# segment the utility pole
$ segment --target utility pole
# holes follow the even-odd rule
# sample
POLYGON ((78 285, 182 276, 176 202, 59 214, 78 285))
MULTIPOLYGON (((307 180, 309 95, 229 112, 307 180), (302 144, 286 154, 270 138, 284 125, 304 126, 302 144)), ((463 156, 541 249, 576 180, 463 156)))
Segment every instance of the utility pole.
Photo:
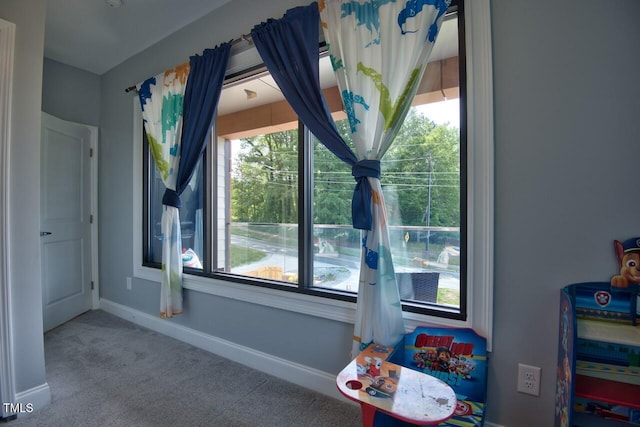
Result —
POLYGON ((433 163, 431 153, 428 153, 427 156, 428 178, 428 198, 426 210, 425 214, 426 220, 427 234, 426 251, 429 251, 430 241, 430 233, 431 235, 430 226, 431 197, 432 176, 433 168, 433 163))

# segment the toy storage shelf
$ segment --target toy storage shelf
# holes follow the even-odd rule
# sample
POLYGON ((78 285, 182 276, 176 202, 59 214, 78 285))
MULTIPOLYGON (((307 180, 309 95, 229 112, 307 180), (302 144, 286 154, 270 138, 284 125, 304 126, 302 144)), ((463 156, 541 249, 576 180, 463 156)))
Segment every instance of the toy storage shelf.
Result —
POLYGON ((556 406, 556 427, 591 427, 640 426, 640 328, 637 324, 637 294, 612 292, 608 282, 594 282, 567 286, 561 291, 560 325, 556 406))
POLYGON ((576 372, 577 376, 583 375, 591 377, 600 378, 616 381, 623 383, 634 384, 640 386, 640 367, 621 366, 617 365, 602 363, 594 363, 589 361, 577 360, 576 363, 576 372))
POLYGON ((579 319, 577 330, 578 337, 602 342, 629 345, 636 346, 640 345, 640 327, 631 325, 622 324, 585 319, 579 319))
POLYGON ((573 419, 573 425, 577 427, 629 427, 637 425, 635 424, 631 424, 624 421, 620 421, 612 419, 608 419, 600 417, 600 416, 582 413, 576 413, 573 419))
POLYGON ((606 379, 583 375, 576 375, 575 395, 581 397, 614 405, 619 405, 640 410, 640 386, 606 379))

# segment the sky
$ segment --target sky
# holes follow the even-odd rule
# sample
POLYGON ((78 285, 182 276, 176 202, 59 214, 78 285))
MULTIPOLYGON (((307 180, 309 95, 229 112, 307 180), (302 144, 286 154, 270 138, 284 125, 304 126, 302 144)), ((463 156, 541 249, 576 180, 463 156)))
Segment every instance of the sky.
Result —
POLYGON ((416 108, 423 113, 431 120, 438 124, 444 124, 448 121, 451 126, 460 128, 459 98, 435 103, 424 104, 416 108))

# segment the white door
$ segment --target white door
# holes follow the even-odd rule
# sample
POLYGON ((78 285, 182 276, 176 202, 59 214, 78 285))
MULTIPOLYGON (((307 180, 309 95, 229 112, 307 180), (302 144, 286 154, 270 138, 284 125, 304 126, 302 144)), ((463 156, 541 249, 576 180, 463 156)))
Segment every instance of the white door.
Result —
POLYGON ((94 140, 91 127, 61 120, 53 116, 43 113, 42 124, 41 155, 41 245, 44 331, 49 330, 87 311, 92 308, 92 193, 92 181, 91 158, 94 140))

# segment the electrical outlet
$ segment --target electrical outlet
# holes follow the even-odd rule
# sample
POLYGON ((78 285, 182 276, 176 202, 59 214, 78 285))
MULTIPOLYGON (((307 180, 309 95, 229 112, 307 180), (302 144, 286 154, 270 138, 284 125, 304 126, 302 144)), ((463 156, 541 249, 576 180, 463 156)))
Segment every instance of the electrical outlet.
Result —
POLYGON ((132 288, 132 279, 131 277, 127 277, 126 280, 126 286, 127 290, 131 290, 132 288))
POLYGON ((535 396, 539 396, 540 390, 540 384, 541 368, 523 364, 518 364, 518 376, 517 391, 535 396))

